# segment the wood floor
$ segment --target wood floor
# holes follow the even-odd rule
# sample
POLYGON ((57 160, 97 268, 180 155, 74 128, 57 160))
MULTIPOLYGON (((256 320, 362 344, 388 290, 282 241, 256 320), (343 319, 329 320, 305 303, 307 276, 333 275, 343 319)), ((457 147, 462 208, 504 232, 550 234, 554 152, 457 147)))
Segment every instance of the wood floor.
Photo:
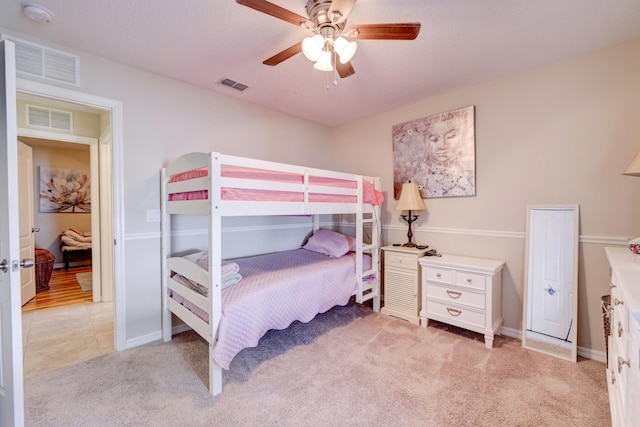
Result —
POLYGON ((35 298, 34 298, 22 307, 22 313, 27 313, 39 310, 93 301, 93 294, 91 291, 83 292, 75 277, 77 273, 92 271, 90 266, 85 267, 79 267, 71 268, 67 271, 60 269, 53 270, 49 285, 50 289, 37 293, 35 298))

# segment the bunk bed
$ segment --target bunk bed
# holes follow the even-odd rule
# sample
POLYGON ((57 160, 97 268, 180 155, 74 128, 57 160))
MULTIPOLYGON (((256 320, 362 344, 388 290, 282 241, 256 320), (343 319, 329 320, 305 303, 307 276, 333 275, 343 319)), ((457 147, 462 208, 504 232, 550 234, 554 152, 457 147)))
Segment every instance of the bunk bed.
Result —
POLYGON ((168 342, 172 337, 172 313, 209 342, 209 390, 213 396, 222 392, 222 369, 227 369, 232 358, 243 348, 255 346, 267 329, 285 329, 294 319, 306 322, 335 305, 344 305, 353 294, 358 303, 371 302, 375 311, 380 309, 379 271, 380 207, 383 199, 378 178, 225 155, 214 152, 185 154, 161 169, 163 339, 168 342), (271 215, 311 215, 313 235, 305 248, 232 260, 222 260, 222 218, 228 216, 266 216, 271 215), (348 238, 348 249, 338 254, 326 254, 311 247, 313 236, 321 237, 319 214, 352 214, 355 236, 348 238), (207 250, 184 256, 185 251, 178 252, 171 243, 176 233, 174 215, 207 216, 207 250), (291 279, 290 268, 298 269, 302 265, 305 272, 301 278, 291 279), (240 278, 229 285, 227 281, 230 264, 240 278), (284 311, 275 309, 271 305, 285 306, 284 311), (269 301, 269 307, 259 307, 269 301))

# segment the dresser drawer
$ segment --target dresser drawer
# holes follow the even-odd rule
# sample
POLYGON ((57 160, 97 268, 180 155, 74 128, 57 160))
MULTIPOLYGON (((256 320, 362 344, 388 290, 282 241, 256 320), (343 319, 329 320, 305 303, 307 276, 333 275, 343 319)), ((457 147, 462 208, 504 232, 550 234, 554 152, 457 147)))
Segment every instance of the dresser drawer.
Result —
POLYGON ((467 309, 463 307, 450 304, 447 304, 428 299, 427 304, 427 317, 435 316, 434 318, 451 324, 460 323, 472 326, 476 328, 485 328, 485 313, 467 309))
POLYGON ((433 267, 430 266, 425 269, 426 273, 426 281, 432 281, 440 283, 444 283, 451 284, 453 283, 454 271, 448 269, 433 267))
POLYGON ((474 273, 463 271, 457 271, 455 275, 455 284, 461 286, 467 287, 484 291, 485 289, 485 280, 486 276, 481 274, 474 273))
POLYGON ((387 251, 385 254, 385 267, 394 267, 401 268, 405 269, 418 270, 419 266, 416 255, 393 252, 387 251))
POLYGON ((427 297, 440 300, 445 303, 454 303, 476 308, 483 309, 485 308, 485 296, 484 292, 475 292, 459 289, 453 289, 428 283, 426 289, 427 297))

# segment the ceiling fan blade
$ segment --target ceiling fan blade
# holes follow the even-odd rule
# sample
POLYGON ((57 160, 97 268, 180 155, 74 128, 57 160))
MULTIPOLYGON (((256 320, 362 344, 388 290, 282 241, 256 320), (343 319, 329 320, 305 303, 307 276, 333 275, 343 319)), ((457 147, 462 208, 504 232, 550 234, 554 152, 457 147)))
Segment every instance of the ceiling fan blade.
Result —
POLYGON ((373 39, 384 40, 414 40, 418 35, 421 27, 421 23, 397 23, 395 24, 373 24, 357 25, 349 28, 342 33, 346 36, 355 38, 359 40, 373 39))
POLYGON ((296 44, 263 61, 263 64, 271 66, 274 66, 299 53, 302 51, 302 41, 296 44))
POLYGON ((355 74, 355 71, 350 61, 345 64, 343 64, 338 61, 337 60, 336 67, 338 74, 341 78, 345 78, 355 74))
POLYGON ((338 24, 346 20, 357 0, 333 0, 329 9, 328 14, 331 18, 332 13, 339 12, 341 16, 340 19, 334 21, 335 24, 338 24))
POLYGON ((299 26, 303 23, 308 21, 308 19, 302 16, 281 7, 265 0, 236 0, 237 4, 243 5, 256 10, 299 26))

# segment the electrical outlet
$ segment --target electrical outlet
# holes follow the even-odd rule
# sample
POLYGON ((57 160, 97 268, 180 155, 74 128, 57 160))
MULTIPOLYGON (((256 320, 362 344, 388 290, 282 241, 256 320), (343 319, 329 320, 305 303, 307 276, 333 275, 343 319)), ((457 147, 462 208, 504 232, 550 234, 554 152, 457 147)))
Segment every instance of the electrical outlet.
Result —
POLYGON ((159 210, 147 210, 147 222, 160 222, 161 218, 161 211, 159 210))

